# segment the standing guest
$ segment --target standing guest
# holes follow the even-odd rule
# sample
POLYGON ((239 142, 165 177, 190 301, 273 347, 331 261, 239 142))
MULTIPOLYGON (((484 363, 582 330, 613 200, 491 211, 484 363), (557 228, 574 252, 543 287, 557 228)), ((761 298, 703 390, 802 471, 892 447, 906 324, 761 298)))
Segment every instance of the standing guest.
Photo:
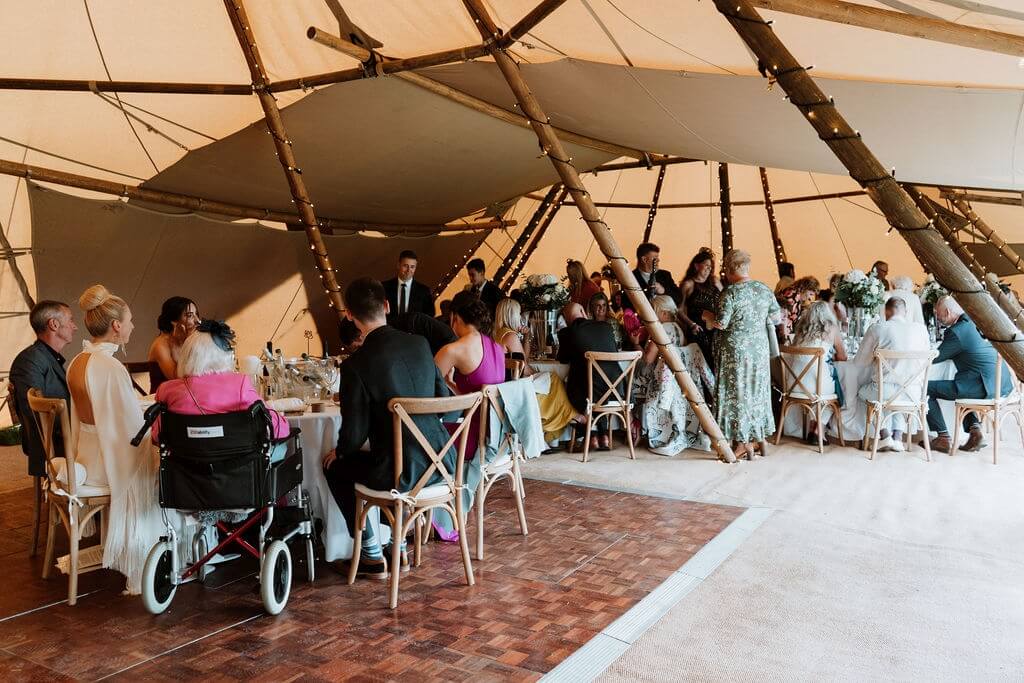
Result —
POLYGON ((793 263, 787 262, 780 262, 778 268, 780 277, 774 289, 774 293, 777 295, 795 282, 795 267, 793 263))
POLYGON ((485 273, 485 265, 483 260, 479 258, 474 258, 467 263, 466 269, 470 282, 466 287, 466 291, 474 291, 487 307, 492 320, 498 301, 503 298, 503 294, 497 284, 487 279, 485 273))
POLYGON ((148 361, 156 364, 150 371, 150 392, 154 394, 162 382, 177 377, 177 363, 182 345, 198 325, 199 317, 195 302, 185 297, 175 296, 168 299, 163 303, 157 323, 160 333, 151 344, 147 357, 148 361))
POLYGON ((397 276, 383 282, 391 312, 395 314, 410 312, 421 313, 432 317, 436 315, 435 304, 431 291, 426 285, 414 279, 418 261, 417 255, 412 250, 403 250, 399 255, 397 270, 397 276))
MULTIPOLYGON (((69 306, 62 302, 46 300, 34 304, 29 316, 29 321, 37 340, 18 354, 11 365, 9 378, 14 387, 14 406, 22 426, 22 450, 28 458, 28 473, 32 476, 46 477, 45 449, 27 398, 29 389, 37 389, 47 398, 68 400, 69 396, 65 370, 65 359, 61 353, 78 329, 74 321, 69 306)), ((63 442, 59 423, 55 426, 54 443, 57 456, 63 456, 63 442)))
MULTIPOLYGON (((680 296, 679 290, 674 281, 671 272, 659 269, 660 249, 656 244, 646 242, 639 245, 636 250, 637 266, 632 272, 648 301, 658 294, 666 294, 670 296, 678 303, 680 296)), ((628 296, 622 295, 621 304, 624 309, 634 309, 633 305, 628 296)))
POLYGON ((891 288, 887 278, 889 268, 888 264, 884 261, 879 260, 879 261, 874 262, 869 272, 869 274, 873 275, 880 280, 886 290, 890 290, 891 288))
POLYGON ((925 323, 922 304, 918 295, 914 293, 914 284, 911 278, 905 275, 897 276, 892 279, 892 290, 886 291, 883 297, 886 301, 894 296, 901 299, 906 303, 906 318, 912 322, 925 323))
MULTIPOLYGON (((606 322, 593 321, 588 319, 582 307, 574 303, 569 303, 562 311, 568 326, 558 332, 559 344, 558 360, 569 365, 566 388, 571 403, 578 413, 586 413, 588 405, 588 382, 589 368, 585 353, 589 351, 606 352, 618 352, 611 326, 606 322)), ((598 437, 591 437, 591 448, 610 451, 610 436, 608 432, 609 421, 606 419, 598 423, 598 437)), ((599 376, 595 376, 593 389, 595 397, 600 397, 608 388, 606 382, 599 376)), ((608 377, 613 378, 620 372, 616 363, 601 362, 602 369, 608 377)))
POLYGON ((125 300, 112 294, 103 285, 93 285, 78 299, 91 340, 83 341, 83 351, 68 363, 67 377, 71 400, 70 422, 71 432, 70 446, 76 450, 77 460, 86 470, 85 486, 110 487, 110 508, 104 514, 105 533, 102 566, 121 572, 127 579, 126 591, 134 596, 140 593, 144 565, 149 552, 166 529, 158 503, 156 480, 159 462, 151 442, 144 440, 136 448, 130 442, 144 424, 143 412, 125 366, 113 354, 128 343, 134 327, 132 314, 125 300))
POLYGON ((450 315, 451 300, 447 299, 441 301, 439 305, 440 313, 435 319, 450 327, 451 322, 450 315))
POLYGON ((726 254, 723 265, 728 286, 722 294, 717 311, 702 314, 710 329, 720 330, 716 352, 716 379, 717 419, 725 437, 733 441, 738 457, 755 458, 754 442, 760 444, 761 456, 767 453, 766 440, 775 430, 771 401, 771 380, 767 324, 779 314, 779 304, 769 286, 750 278, 750 255, 745 251, 734 249, 726 254))
MULTIPOLYGON (((831 305, 826 301, 818 301, 813 303, 801 314, 794 328, 793 347, 818 348, 825 350, 825 361, 832 383, 830 388, 826 383, 824 393, 836 393, 840 406, 844 405, 843 390, 834 361, 847 361, 847 355, 838 322, 833 315, 831 305)), ((794 356, 786 354, 788 363, 796 376, 800 376, 808 364, 814 362, 809 356, 794 356)), ((825 427, 812 420, 807 438, 807 442, 813 445, 818 445, 817 429, 825 427)), ((811 369, 801 380, 803 386, 810 388, 816 387, 816 378, 811 369)), ((823 436, 823 443, 827 445, 829 440, 823 436)), ((827 426, 829 417, 824 417, 827 426)))
MULTIPOLYGON (((990 399, 995 396, 996 364, 997 352, 988 340, 983 338, 974 323, 970 320, 956 300, 947 295, 937 300, 934 311, 937 321, 947 327, 934 364, 952 359, 956 367, 956 374, 953 380, 932 380, 928 382, 929 407, 927 417, 929 428, 937 433, 937 437, 931 443, 931 448, 940 451, 949 451, 951 438, 937 400, 976 399, 990 399)), ((968 440, 960 449, 966 451, 976 451, 986 446, 982 435, 980 422, 976 414, 972 412, 964 416, 963 427, 969 434, 968 440)), ((1005 397, 1013 388, 1008 368, 1002 364, 1001 392, 1005 397)), ((959 433, 955 436, 959 443, 959 433)))
POLYGON ((795 281, 776 296, 783 312, 783 321, 785 334, 791 334, 797 320, 804 309, 817 297, 820 287, 818 280, 812 276, 806 276, 795 281))
MULTIPOLYGON (((345 292, 346 316, 354 321, 364 342, 341 366, 340 389, 342 419, 337 448, 325 454, 323 460, 325 477, 353 536, 355 528, 355 484, 362 484, 372 489, 389 490, 395 486, 393 414, 388 410, 388 402, 395 397, 429 398, 449 395, 443 379, 434 363, 426 340, 389 327, 386 322, 388 304, 382 283, 370 278, 358 278, 349 284, 345 292), (368 439, 369 452, 361 450, 368 439)), ((388 573, 382 549, 371 525, 367 524, 362 534, 359 574, 373 578, 386 580, 388 573)), ((432 461, 415 438, 403 443, 403 465, 397 486, 402 490, 410 489, 429 468, 432 461)), ((441 449, 450 436, 434 415, 417 415, 411 417, 432 448, 441 449)), ((448 450, 443 459, 447 470, 454 471, 455 450, 448 450)), ((435 472, 429 483, 442 482, 441 475, 435 472)))
POLYGON ((593 296, 601 291, 599 286, 595 285, 593 281, 585 276, 585 270, 582 262, 571 259, 567 261, 566 270, 568 281, 568 288, 572 302, 577 303, 584 307, 586 307, 593 296))
MULTIPOLYGON (((922 323, 908 320, 905 300, 897 296, 886 300, 884 308, 884 319, 873 324, 865 334, 853 363, 863 368, 873 367, 876 350, 911 351, 928 351, 930 343, 927 329, 922 323)), ((906 428, 906 415, 893 415, 892 420, 892 435, 887 427, 880 430, 879 451, 905 451, 901 438, 906 428)), ((914 367, 912 363, 901 359, 889 360, 892 371, 888 376, 886 385, 882 387, 882 396, 885 401, 893 397, 914 367)), ((858 397, 866 401, 877 401, 879 396, 877 378, 872 372, 871 379, 858 389, 858 397)), ((920 383, 916 387, 910 386, 900 395, 911 396, 920 396, 920 383)))
POLYGON ((722 289, 722 284, 715 270, 714 252, 709 248, 703 246, 691 260, 683 280, 680 285, 681 293, 681 302, 678 308, 678 318, 682 323, 688 342, 698 344, 708 365, 713 369, 713 337, 714 331, 707 328, 703 316, 704 311, 714 312, 717 308, 722 289))

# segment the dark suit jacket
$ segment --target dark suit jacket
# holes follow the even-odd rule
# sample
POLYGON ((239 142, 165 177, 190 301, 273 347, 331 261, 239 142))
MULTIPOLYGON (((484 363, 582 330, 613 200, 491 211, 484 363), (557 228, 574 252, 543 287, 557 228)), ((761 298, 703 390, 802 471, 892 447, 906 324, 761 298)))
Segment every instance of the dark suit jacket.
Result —
MULTIPOLYGON (((558 332, 559 342, 558 361, 570 365, 566 383, 566 390, 571 403, 578 412, 585 412, 588 394, 588 362, 584 355, 588 351, 615 352, 619 350, 615 342, 613 330, 607 322, 589 320, 580 318, 558 332)), ((594 399, 598 399, 607 389, 607 384, 595 372, 594 387, 594 399)), ((613 381, 620 372, 618 365, 612 362, 601 362, 602 369, 613 381)), ((620 385, 620 392, 625 388, 620 385)))
POLYGON ((403 332, 420 336, 426 339, 433 355, 437 354, 441 347, 456 341, 457 337, 450 326, 428 315, 417 312, 409 312, 402 314, 394 314, 386 316, 388 325, 403 332))
MULTIPOLYGON (((398 397, 432 397, 450 395, 424 338, 408 334, 387 326, 371 331, 364 341, 363 345, 342 364, 340 386, 342 422, 337 449, 339 458, 368 458, 369 465, 358 469, 365 474, 358 482, 374 488, 385 489, 394 487, 393 418, 387 406, 389 400, 398 397), (370 447, 369 453, 360 450, 368 438, 370 447)), ((403 471, 398 484, 403 490, 415 484, 429 466, 431 460, 407 430, 403 443, 403 471)), ((449 435, 439 418, 426 415, 413 418, 431 445, 438 450, 447 442, 449 435)), ((455 453, 453 448, 444 458, 449 471, 454 472, 455 453)), ((441 481, 440 476, 435 473, 432 482, 441 481)))
POLYGON ((490 280, 486 280, 479 294, 481 301, 485 303, 493 316, 497 305, 500 301, 505 296, 497 284, 490 280))
MULTIPOLYGON (((678 306, 681 301, 681 291, 675 281, 670 271, 660 269, 655 272, 655 277, 644 286, 644 276, 638 269, 634 269, 633 274, 643 289, 648 300, 650 300, 655 296, 654 283, 657 282, 661 284, 667 295, 671 296, 678 306)), ((623 308, 634 309, 632 303, 623 292, 622 301, 623 308)))
MULTIPOLYGON (((27 394, 30 388, 39 389, 45 397, 69 400, 69 395, 64 366, 65 359, 42 341, 38 340, 18 354, 11 365, 10 378, 15 387, 15 407, 22 425, 22 448, 29 460, 29 474, 35 476, 45 476, 45 453, 41 437, 27 399, 27 394)), ((56 434, 55 448, 58 456, 63 456, 63 447, 58 424, 56 434)))
MULTIPOLYGON (((996 352, 991 343, 984 339, 973 322, 964 314, 945 331, 944 339, 938 350, 939 354, 934 362, 953 361, 957 369, 954 381, 959 395, 971 398, 993 398, 995 393, 995 372, 996 352)), ((1002 368, 1001 393, 1006 396, 1013 388, 1008 368, 1004 364, 1002 368)))
MULTIPOLYGON (((410 291, 408 297, 408 311, 423 313, 432 317, 436 315, 435 304, 430 288, 414 279, 410 284, 410 291)), ((398 300, 399 282, 396 277, 382 282, 392 313, 399 314, 398 300)))

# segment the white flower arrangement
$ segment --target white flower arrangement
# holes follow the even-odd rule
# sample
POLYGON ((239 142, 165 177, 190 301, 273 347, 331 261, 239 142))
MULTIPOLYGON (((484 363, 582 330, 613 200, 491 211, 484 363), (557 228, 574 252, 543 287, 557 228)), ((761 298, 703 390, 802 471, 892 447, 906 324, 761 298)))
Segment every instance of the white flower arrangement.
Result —
POLYGON ((565 306, 570 300, 570 293, 557 276, 549 274, 538 274, 528 276, 519 288, 521 295, 521 305, 527 311, 543 311, 558 310, 565 306))
POLYGON ((549 285, 556 285, 560 283, 560 279, 556 276, 551 274, 534 274, 526 277, 526 285, 533 287, 541 287, 549 285))
POLYGON ((885 287, 879 279, 873 275, 866 275, 863 271, 854 269, 846 273, 841 282, 836 286, 835 300, 849 307, 875 310, 882 304, 885 291, 885 287))
POLYGON ((922 303, 934 305, 939 298, 950 293, 936 281, 933 276, 929 275, 925 282, 921 286, 918 293, 922 303))

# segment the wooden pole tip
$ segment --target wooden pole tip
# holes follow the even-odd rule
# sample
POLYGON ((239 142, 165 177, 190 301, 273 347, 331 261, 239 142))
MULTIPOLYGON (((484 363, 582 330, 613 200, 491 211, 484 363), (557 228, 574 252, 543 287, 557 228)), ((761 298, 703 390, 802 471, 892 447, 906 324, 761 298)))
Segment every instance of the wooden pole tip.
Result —
POLYGON ((314 39, 317 33, 317 29, 315 26, 311 26, 307 29, 306 34, 308 39, 314 39))

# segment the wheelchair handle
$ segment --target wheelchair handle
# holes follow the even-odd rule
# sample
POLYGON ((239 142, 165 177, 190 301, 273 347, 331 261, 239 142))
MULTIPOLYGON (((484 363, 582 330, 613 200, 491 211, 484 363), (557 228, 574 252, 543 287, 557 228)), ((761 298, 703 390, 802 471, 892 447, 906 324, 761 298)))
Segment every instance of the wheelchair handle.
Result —
POLYGON ((135 437, 131 439, 131 444, 134 448, 139 446, 154 423, 167 408, 166 403, 158 402, 147 408, 144 414, 144 423, 135 437))

